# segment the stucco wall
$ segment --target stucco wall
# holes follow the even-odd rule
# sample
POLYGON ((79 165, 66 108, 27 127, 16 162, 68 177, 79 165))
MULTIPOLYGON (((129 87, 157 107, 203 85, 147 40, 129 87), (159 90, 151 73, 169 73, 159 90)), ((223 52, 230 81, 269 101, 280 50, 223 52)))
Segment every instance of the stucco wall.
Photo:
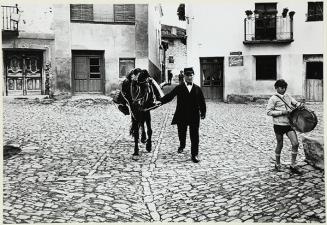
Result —
POLYGON ((149 61, 149 72, 151 76, 155 78, 157 82, 161 82, 161 73, 160 52, 159 47, 161 43, 161 6, 158 4, 149 4, 148 9, 148 43, 149 55, 148 53, 149 61))
POLYGON ((135 7, 135 24, 112 24, 78 23, 70 22, 70 8, 67 3, 66 5, 57 5, 56 10, 56 38, 58 73, 58 87, 61 91, 64 89, 71 89, 71 50, 100 50, 104 51, 105 73, 105 93, 108 94, 113 89, 118 87, 122 79, 119 78, 119 58, 135 58, 135 67, 148 69, 148 22, 147 5, 138 3, 135 7))
MULTIPOLYGON (((244 26, 245 10, 254 10, 255 6, 255 1, 245 1, 196 4, 186 4, 186 16, 190 17, 187 27, 188 40, 187 41, 187 46, 188 57, 187 62, 188 66, 193 66, 196 74, 200 73, 199 57, 224 57, 224 100, 228 94, 249 94, 256 95, 271 94, 275 91, 273 85, 275 81, 257 81, 255 78, 255 55, 276 55, 278 59, 277 79, 282 78, 289 82, 288 93, 295 95, 304 95, 303 54, 323 54, 323 41, 324 37, 323 28, 323 21, 311 22, 306 22, 307 5, 307 1, 301 0, 297 1, 281 1, 277 2, 278 17, 281 13, 283 8, 288 7, 290 11, 295 11, 294 22, 294 42, 287 44, 244 45, 244 26), (244 58, 244 66, 229 67, 228 62, 228 58, 230 52, 241 51, 244 58)), ((196 76, 194 81, 200 84, 200 77, 196 76)))
POLYGON ((71 56, 71 42, 70 19, 70 8, 68 4, 54 4, 55 12, 54 22, 55 32, 55 64, 54 71, 56 78, 56 88, 55 86, 56 91, 55 95, 61 93, 65 93, 70 94, 72 86, 71 85, 71 63, 72 65, 71 56))
POLYGON ((136 57, 135 66, 139 68, 146 69, 148 69, 149 66, 148 61, 149 50, 148 48, 149 44, 148 33, 149 35, 148 24, 148 5, 146 4, 137 4, 135 7, 135 16, 136 21, 135 30, 135 53, 136 57))
POLYGON ((104 50, 105 72, 105 89, 107 93, 119 83, 119 58, 136 58, 135 25, 111 25, 103 24, 81 23, 71 23, 71 37, 72 41, 71 48, 73 50, 104 50))
POLYGON ((54 27, 53 20, 54 8, 52 4, 48 4, 40 3, 37 4, 33 3, 19 3, 18 6, 20 12, 20 16, 19 27, 20 32, 39 33, 54 33, 54 27))

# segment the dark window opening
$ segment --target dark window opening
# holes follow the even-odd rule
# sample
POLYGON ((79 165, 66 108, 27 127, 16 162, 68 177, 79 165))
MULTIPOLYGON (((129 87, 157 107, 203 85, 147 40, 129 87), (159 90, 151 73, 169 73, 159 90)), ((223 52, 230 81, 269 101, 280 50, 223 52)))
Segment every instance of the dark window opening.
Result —
POLYGON ((101 78, 100 67, 100 58, 90 58, 90 78, 94 78, 98 79, 101 78))
POLYGON ((258 12, 259 17, 255 19, 255 36, 256 40, 272 40, 276 39, 276 16, 277 12, 276 7, 276 3, 255 3, 255 8, 258 12))
POLYGON ((275 56, 256 56, 256 80, 276 80, 277 74, 277 57, 275 56))
POLYGON ((135 23, 135 4, 71 4, 70 7, 71 17, 71 21, 95 22, 110 23, 135 23))
POLYGON ((323 79, 323 62, 307 62, 306 65, 306 78, 309 79, 323 79))
POLYGON ((323 2, 308 2, 308 8, 307 21, 323 21, 323 2))
POLYGON ((119 61, 119 76, 120 78, 125 77, 127 76, 129 72, 135 68, 135 59, 131 58, 127 59, 129 58, 120 58, 119 61))
POLYGON ((174 63, 174 59, 173 56, 169 56, 168 61, 169 59, 169 63, 174 63))

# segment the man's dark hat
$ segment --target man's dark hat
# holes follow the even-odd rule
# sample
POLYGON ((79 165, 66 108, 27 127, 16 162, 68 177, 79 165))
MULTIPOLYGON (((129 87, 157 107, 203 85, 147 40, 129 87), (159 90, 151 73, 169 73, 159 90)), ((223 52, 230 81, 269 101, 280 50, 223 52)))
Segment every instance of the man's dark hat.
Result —
POLYGON ((193 73, 194 75, 194 71, 192 67, 187 67, 189 68, 184 68, 184 74, 189 73, 193 73))

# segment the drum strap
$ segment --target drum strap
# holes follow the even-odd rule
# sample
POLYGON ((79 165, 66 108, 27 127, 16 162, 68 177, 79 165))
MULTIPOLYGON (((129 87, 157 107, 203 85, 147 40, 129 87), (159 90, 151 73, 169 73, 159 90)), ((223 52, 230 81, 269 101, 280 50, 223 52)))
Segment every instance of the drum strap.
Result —
POLYGON ((294 110, 294 108, 289 106, 284 99, 283 100, 280 96, 276 95, 274 95, 283 101, 287 107, 291 109, 292 110, 294 110))

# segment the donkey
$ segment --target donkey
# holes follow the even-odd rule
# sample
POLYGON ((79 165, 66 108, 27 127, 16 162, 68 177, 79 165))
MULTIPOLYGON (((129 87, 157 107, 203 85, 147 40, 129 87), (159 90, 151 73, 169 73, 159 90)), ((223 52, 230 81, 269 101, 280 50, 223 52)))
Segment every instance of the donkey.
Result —
POLYGON ((147 70, 142 70, 137 68, 130 72, 127 76, 125 80, 122 85, 122 95, 125 99, 129 108, 130 113, 132 122, 130 130, 130 134, 134 137, 134 148, 133 159, 138 159, 139 153, 139 131, 141 128, 141 142, 146 144, 146 150, 151 153, 152 147, 152 139, 151 117, 150 110, 160 106, 156 104, 156 99, 162 98, 163 94, 160 88, 156 82, 150 76, 147 70), (145 125, 146 123, 147 132, 145 132, 145 125))

